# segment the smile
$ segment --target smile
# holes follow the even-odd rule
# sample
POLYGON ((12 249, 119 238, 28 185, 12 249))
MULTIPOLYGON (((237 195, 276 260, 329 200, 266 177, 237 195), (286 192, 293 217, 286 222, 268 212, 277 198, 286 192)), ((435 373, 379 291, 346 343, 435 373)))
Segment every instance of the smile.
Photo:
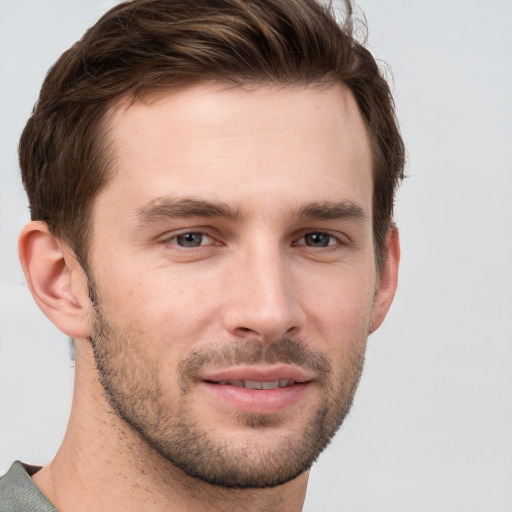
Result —
POLYGON ((246 389, 257 390, 269 390, 291 386, 295 384, 294 380, 286 380, 266 381, 244 380, 225 380, 216 382, 216 384, 222 385, 226 385, 238 387, 242 387, 246 389))
POLYGON ((246 366, 231 368, 201 375, 199 382, 202 389, 209 395, 216 407, 220 407, 224 411, 236 410, 256 414, 271 414, 283 411, 297 404, 307 397, 314 389, 313 376, 305 370, 285 365, 279 365, 271 368, 261 368, 246 366))

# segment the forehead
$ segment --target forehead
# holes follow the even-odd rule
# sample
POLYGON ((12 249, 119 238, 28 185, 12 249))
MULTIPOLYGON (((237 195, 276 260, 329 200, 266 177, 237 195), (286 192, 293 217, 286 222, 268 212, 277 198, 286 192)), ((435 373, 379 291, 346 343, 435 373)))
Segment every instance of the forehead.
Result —
POLYGON ((100 195, 120 195, 126 203, 143 203, 161 195, 205 197, 209 200, 248 202, 252 199, 269 197, 273 191, 286 192, 297 203, 324 200, 338 200, 340 194, 353 201, 371 202, 371 152, 368 134, 357 106, 350 92, 338 86, 329 88, 267 86, 248 88, 230 88, 216 84, 202 84, 179 91, 153 93, 137 101, 125 100, 117 104, 110 117, 108 136, 113 150, 114 178, 100 195))

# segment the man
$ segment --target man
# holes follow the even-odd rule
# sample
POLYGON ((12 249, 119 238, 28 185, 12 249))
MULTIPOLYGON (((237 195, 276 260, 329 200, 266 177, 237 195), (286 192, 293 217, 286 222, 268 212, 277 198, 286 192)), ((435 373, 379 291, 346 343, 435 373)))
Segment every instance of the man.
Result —
POLYGON ((392 222, 394 192, 403 174, 404 153, 389 89, 370 54, 351 37, 349 23, 341 29, 327 10, 312 0, 138 0, 120 4, 105 15, 51 68, 20 141, 20 163, 33 217, 20 236, 19 252, 28 285, 41 310, 75 343, 76 365, 74 399, 66 437, 52 462, 40 469, 16 462, 0 482, 0 510, 108 511, 302 510, 310 467, 347 415, 361 374, 367 336, 382 324, 396 290, 399 256, 398 233, 392 222))

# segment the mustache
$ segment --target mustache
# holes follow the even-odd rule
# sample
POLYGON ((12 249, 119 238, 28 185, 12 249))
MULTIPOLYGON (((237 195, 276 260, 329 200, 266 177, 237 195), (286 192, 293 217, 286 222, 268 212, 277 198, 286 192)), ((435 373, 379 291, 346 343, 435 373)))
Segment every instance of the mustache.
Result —
POLYGON ((184 384, 192 381, 201 369, 206 365, 216 367, 227 367, 240 365, 273 364, 279 363, 297 366, 310 371, 319 377, 324 377, 331 372, 331 366, 327 358, 319 352, 311 350, 301 342, 285 337, 268 344, 252 341, 234 342, 215 349, 207 348, 193 352, 179 363, 180 380, 184 384))

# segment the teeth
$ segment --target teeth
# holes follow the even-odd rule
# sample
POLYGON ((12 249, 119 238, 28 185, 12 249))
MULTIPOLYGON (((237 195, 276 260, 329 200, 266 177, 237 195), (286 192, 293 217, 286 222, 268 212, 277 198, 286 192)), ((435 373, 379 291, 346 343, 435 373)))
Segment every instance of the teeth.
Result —
POLYGON ((243 382, 243 386, 247 389, 263 389, 263 382, 247 380, 244 380, 243 382))
POLYGON ((239 387, 243 387, 247 389, 260 389, 267 390, 281 388, 293 385, 295 382, 292 380, 264 381, 239 380, 227 380, 223 381, 218 381, 218 384, 223 385, 229 385, 239 387))
POLYGON ((262 382, 261 384, 261 388, 264 389, 275 389, 279 387, 279 382, 277 381, 273 381, 275 382, 262 382))

